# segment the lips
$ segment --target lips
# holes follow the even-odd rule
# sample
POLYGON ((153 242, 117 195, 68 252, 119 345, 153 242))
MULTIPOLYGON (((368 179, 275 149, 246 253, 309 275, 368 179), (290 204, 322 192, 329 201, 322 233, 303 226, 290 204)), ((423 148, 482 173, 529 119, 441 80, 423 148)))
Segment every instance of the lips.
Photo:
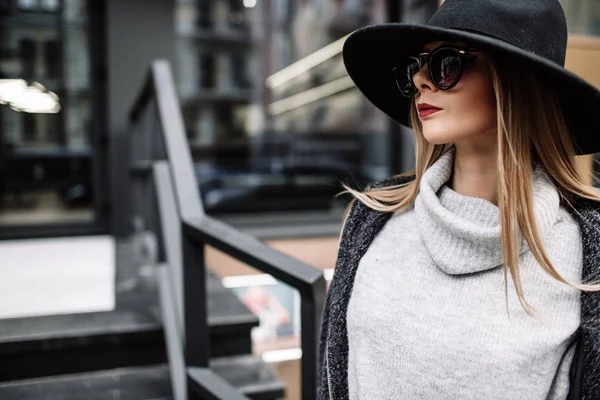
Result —
POLYGON ((419 115, 420 118, 424 118, 433 114, 437 113, 437 112, 442 110, 442 109, 431 105, 426 103, 421 103, 419 104, 418 104, 417 108, 419 115))

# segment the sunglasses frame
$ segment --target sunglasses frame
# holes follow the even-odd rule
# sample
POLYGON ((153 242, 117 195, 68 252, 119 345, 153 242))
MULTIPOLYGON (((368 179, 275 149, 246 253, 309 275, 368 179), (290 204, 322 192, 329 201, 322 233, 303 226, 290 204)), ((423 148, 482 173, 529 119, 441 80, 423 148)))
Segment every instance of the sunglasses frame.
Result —
MULTIPOLYGON (((432 83, 440 90, 449 90, 456 86, 462 76, 464 69, 465 61, 474 60, 477 56, 475 53, 481 52, 477 49, 468 47, 462 47, 443 45, 430 52, 423 52, 416 56, 407 56, 402 61, 409 59, 414 59, 417 63, 419 67, 418 73, 430 60, 437 52, 444 50, 451 50, 456 51, 460 61, 460 69, 457 77, 453 83, 449 86, 444 86, 438 85, 433 75, 432 69, 428 67, 429 73, 429 77, 432 83)), ((405 97, 411 97, 415 95, 418 90, 412 79, 414 75, 411 79, 412 89, 410 93, 405 93, 399 86, 397 76, 399 66, 395 66, 392 70, 394 76, 394 80, 401 95, 405 97)))

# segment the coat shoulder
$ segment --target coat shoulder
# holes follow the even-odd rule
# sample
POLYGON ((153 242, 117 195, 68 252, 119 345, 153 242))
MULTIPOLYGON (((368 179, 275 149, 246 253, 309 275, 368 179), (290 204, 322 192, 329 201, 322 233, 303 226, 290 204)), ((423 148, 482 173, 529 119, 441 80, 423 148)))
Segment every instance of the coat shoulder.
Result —
MULTIPOLYGON (((579 224, 583 248, 584 264, 582 277, 584 282, 590 282, 600 280, 600 202, 594 200, 584 199, 577 199, 574 204, 574 208, 569 210, 571 214, 579 224)), ((600 310, 600 304, 599 302, 597 310, 600 310)), ((599 296, 593 296, 599 300, 599 296)))
POLYGON ((406 176, 404 175, 398 175, 387 178, 383 180, 371 182, 366 186, 366 190, 381 189, 392 186, 407 183, 415 179, 415 174, 406 176))
POLYGON ((571 215, 577 219, 581 226, 588 229, 587 234, 600 237, 600 202, 598 201, 586 199, 578 199, 574 204, 574 208, 570 210, 571 215))

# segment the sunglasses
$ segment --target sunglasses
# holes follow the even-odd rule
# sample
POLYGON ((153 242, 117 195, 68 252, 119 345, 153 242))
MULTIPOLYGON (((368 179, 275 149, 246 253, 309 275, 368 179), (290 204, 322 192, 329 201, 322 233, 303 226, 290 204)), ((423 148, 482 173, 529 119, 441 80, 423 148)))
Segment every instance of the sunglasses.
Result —
POLYGON ((421 53, 417 56, 409 56, 399 62, 393 70, 394 78, 397 86, 401 94, 406 97, 411 97, 417 92, 417 88, 414 83, 413 79, 416 74, 422 69, 425 64, 429 64, 429 73, 431 81, 436 87, 442 90, 448 90, 453 88, 461 78, 465 65, 473 61, 477 57, 474 53, 479 51, 472 48, 461 48, 450 46, 442 46, 429 53, 421 53))

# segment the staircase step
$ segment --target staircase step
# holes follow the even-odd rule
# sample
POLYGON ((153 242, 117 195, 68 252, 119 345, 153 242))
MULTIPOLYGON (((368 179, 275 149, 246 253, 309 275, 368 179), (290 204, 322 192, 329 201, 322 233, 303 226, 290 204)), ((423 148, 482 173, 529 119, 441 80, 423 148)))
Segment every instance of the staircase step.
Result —
MULTIPOLYGON (((164 364, 150 366, 122 368, 110 370, 14 381, 0 383, 0 399, 35 400, 42 398, 46 400, 101 400, 113 398, 132 400, 154 400, 171 399, 172 394, 168 367, 164 364)), ((211 369, 234 387, 250 398, 256 400, 270 400, 282 398, 285 392, 283 384, 267 364, 259 358, 251 356, 234 356, 211 359, 211 369)))
MULTIPOLYGON (((147 275, 147 271, 137 266, 134 259, 132 246, 129 241, 119 241, 117 245, 117 294, 115 311, 107 312, 7 319, 0 322, 0 381, 6 381, 52 375, 111 369, 124 367, 166 363, 165 344, 159 309, 156 284, 147 275)), ((258 320, 232 292, 223 287, 219 279, 209 271, 207 275, 208 315, 212 358, 252 353, 250 330, 258 324, 258 320)))
POLYGON ((78 400, 82 399, 91 400, 117 399, 140 400, 172 399, 168 368, 165 364, 160 366, 135 367, 42 378, 0 383, 0 398, 26 400, 40 399, 49 400, 78 400))
POLYGON ((252 352, 251 330, 259 325, 258 319, 238 298, 232 291, 224 287, 219 278, 215 276, 212 272, 207 271, 206 281, 207 291, 207 306, 208 322, 210 329, 211 357, 218 357, 248 354, 252 352))
POLYGON ((285 397, 285 386, 273 371, 271 367, 260 358, 250 355, 238 356, 216 358, 211 360, 210 364, 211 370, 220 376, 234 387, 240 389, 244 394, 252 399, 259 400, 267 400, 285 397))

